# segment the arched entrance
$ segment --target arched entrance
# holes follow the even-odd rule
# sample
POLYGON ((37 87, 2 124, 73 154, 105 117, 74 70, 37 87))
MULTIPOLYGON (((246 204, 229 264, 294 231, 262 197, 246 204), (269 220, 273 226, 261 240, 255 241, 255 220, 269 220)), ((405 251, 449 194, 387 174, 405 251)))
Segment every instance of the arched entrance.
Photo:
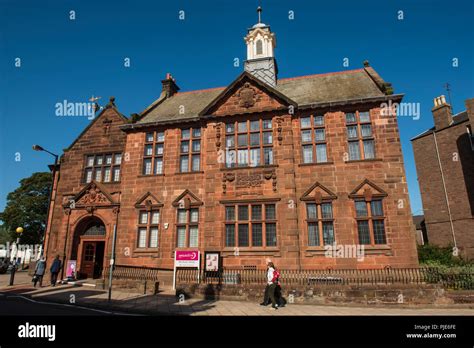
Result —
POLYGON ((105 225, 99 217, 92 216, 84 219, 79 222, 75 230, 71 258, 78 261, 78 277, 83 278, 100 278, 102 274, 104 260, 106 233, 105 225))

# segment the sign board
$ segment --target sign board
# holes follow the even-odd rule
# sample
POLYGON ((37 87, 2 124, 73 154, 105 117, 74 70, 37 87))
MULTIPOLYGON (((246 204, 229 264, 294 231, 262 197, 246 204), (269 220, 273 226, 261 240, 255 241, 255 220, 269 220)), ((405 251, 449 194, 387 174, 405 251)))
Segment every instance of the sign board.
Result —
POLYGON ((207 252, 205 258, 205 271, 210 272, 219 270, 219 260, 220 256, 218 252, 207 252))
POLYGON ((200 258, 200 254, 198 250, 182 251, 175 250, 175 267, 194 267, 199 268, 200 258))
POLYGON ((67 263, 66 273, 66 277, 71 278, 75 278, 76 272, 77 261, 75 260, 69 260, 67 263))
POLYGON ((175 250, 174 264, 173 281, 173 289, 177 288, 176 287, 176 269, 180 267, 184 267, 197 268, 198 270, 197 280, 199 284, 200 254, 199 250, 175 250))

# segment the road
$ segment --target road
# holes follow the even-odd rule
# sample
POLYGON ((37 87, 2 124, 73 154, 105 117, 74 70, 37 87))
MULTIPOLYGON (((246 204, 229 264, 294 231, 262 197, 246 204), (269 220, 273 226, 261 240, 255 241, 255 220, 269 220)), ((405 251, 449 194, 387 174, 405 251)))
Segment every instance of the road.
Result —
POLYGON ((77 306, 49 303, 33 300, 17 295, 0 293, 0 316, 14 316, 12 315, 23 316, 47 315, 58 316, 74 316, 81 315, 79 316, 88 315, 111 315, 118 314, 104 311, 100 311, 77 306))

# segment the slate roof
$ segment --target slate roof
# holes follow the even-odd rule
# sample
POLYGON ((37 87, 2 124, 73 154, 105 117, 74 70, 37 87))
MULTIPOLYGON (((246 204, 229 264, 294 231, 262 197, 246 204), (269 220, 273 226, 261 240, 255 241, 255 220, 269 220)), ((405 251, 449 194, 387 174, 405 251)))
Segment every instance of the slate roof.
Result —
MULTIPOLYGON (((371 67, 360 69, 282 79, 278 80, 275 90, 297 103, 298 107, 311 104, 321 103, 342 102, 348 100, 382 97, 386 96, 381 85, 385 83, 371 67)), ((219 96, 227 87, 209 89, 175 93, 172 97, 154 102, 141 113, 141 118, 136 124, 143 124, 161 122, 188 121, 198 119, 201 111, 219 96), (179 112, 181 106, 185 108, 183 114, 179 112)))
MULTIPOLYGON (((459 124, 469 120, 468 115, 466 110, 455 115, 453 115, 453 122, 449 126, 442 129, 440 130, 443 130, 459 124)), ((434 132, 435 131, 435 127, 433 125, 433 127, 410 139, 412 141, 418 139, 434 132)))

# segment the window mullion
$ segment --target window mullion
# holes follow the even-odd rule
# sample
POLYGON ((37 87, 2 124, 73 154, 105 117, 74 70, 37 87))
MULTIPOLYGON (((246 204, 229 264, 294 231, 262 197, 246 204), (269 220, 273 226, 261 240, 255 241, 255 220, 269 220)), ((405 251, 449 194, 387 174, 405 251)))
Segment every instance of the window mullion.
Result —
POLYGON ((371 209, 371 202, 366 202, 367 206, 367 212, 369 229, 369 233, 370 237, 371 245, 375 245, 375 238, 374 234, 372 221, 373 221, 371 209))

